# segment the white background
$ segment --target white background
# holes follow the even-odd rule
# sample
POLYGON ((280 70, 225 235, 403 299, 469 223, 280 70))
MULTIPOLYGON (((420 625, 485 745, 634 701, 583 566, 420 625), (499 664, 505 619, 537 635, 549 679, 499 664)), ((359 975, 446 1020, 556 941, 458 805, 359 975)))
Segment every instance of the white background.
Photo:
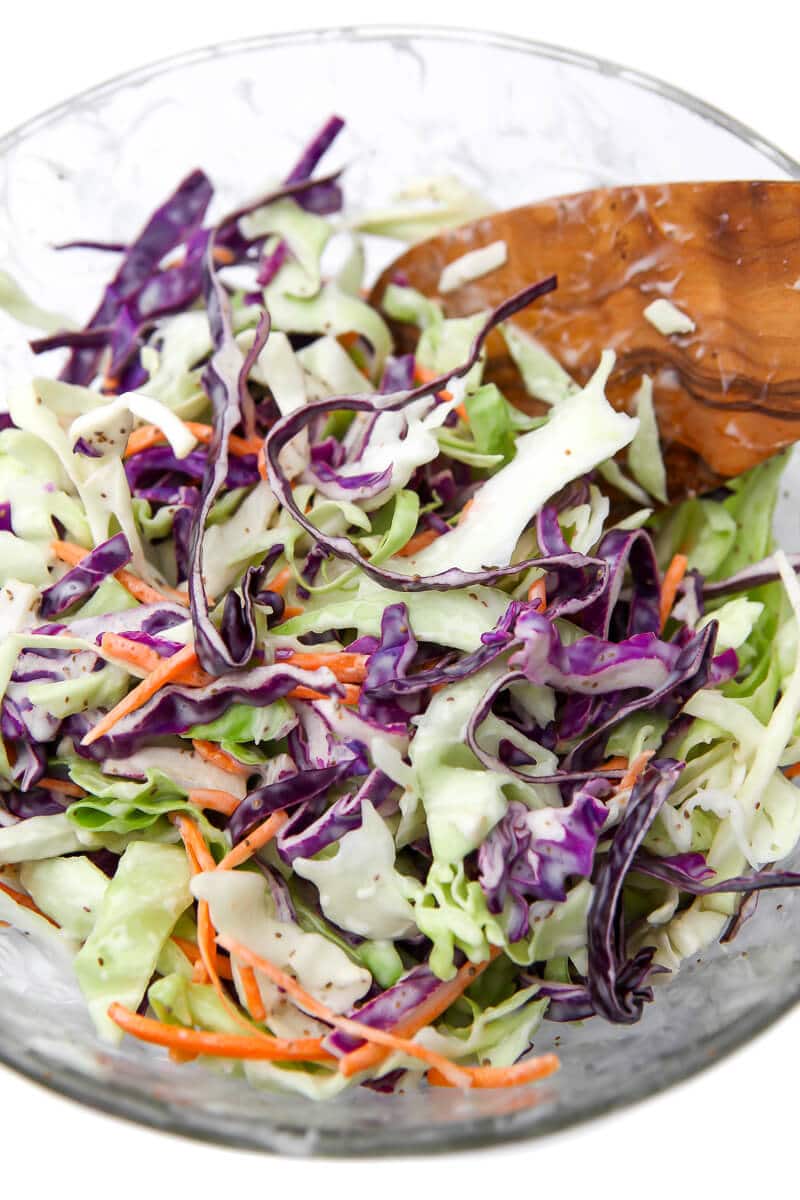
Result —
MULTIPOLYGON (((0 1185, 34 1197, 71 1195, 73 1186, 83 1197, 170 1195, 250 1197, 262 1192, 281 1197, 312 1194, 390 1197, 458 1190, 460 1196, 526 1193, 589 1200, 645 1195, 649 1198, 702 1195, 707 1189, 735 1200, 762 1186, 789 1196, 797 1192, 797 1080, 800 1061, 800 1012, 796 1011, 746 1049, 698 1078, 636 1108, 542 1143, 435 1159, 354 1163, 281 1161, 184 1142, 87 1112, 0 1069, 0 1185)), ((795 157, 800 157, 797 72, 798 37, 788 15, 796 6, 789 0, 762 0, 751 6, 713 0, 600 0, 494 0, 490 6, 444 0, 409 0, 401 7, 349 0, 280 5, 273 0, 108 0, 6 1, 0 38, 0 130, 7 129, 73 93, 153 59, 220 41, 273 31, 362 22, 449 24, 503 31, 584 50, 664 78, 740 118, 795 157)))

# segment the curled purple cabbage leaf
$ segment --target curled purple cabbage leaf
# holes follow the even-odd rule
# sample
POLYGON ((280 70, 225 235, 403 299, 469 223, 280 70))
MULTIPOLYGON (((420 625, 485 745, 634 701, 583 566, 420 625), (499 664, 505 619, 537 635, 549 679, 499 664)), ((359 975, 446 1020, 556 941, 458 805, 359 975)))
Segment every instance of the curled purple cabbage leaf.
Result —
POLYGON ((90 595, 106 578, 127 565, 133 556, 125 534, 120 532, 91 550, 80 562, 69 570, 55 583, 42 592, 40 602, 40 613, 42 617, 49 618, 59 615, 76 603, 90 595))
POLYGON ((577 791, 570 805, 560 809, 552 807, 533 810, 518 801, 511 801, 505 815, 489 834, 478 851, 478 878, 490 912, 500 915, 508 903, 508 922, 507 935, 510 942, 518 941, 528 935, 530 903, 537 900, 566 900, 568 880, 573 876, 588 877, 591 873, 599 834, 607 817, 607 808, 596 793, 608 788, 604 781, 594 781, 577 791))
POLYGON ((644 839, 659 811, 676 784, 685 764, 670 759, 652 760, 639 777, 632 791, 622 820, 615 832, 609 851, 596 871, 593 894, 588 915, 588 990, 596 1011, 611 1022, 623 1024, 635 1023, 641 1017, 644 1003, 652 1000, 652 990, 643 986, 633 990, 630 984, 631 972, 638 976, 639 970, 652 961, 653 948, 645 948, 629 961, 626 955, 622 892, 627 876, 644 839))

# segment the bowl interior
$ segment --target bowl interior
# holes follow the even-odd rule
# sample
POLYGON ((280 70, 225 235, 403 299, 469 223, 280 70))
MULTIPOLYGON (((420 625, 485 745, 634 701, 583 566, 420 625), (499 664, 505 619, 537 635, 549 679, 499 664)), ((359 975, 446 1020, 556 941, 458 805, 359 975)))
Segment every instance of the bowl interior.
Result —
MULTIPOLYGON (((380 207, 410 179, 454 174, 501 207, 596 185, 686 179, 799 177, 800 167, 729 119, 672 90, 605 63, 515 40, 443 31, 349 30, 267 39, 211 49, 138 72, 69 102, 6 138, 0 149, 0 261, 42 305, 87 317, 110 270, 107 257, 86 252, 55 253, 51 245, 71 238, 126 239, 183 174, 201 164, 217 184, 219 212, 276 179, 333 106, 349 123, 335 162, 347 164, 346 189, 352 208, 380 207)), ((690 1074, 768 1023, 800 995, 800 949, 796 937, 800 896, 762 897, 758 913, 733 944, 697 955, 632 1028, 588 1022, 581 1028, 546 1026, 540 1049, 561 1041, 563 1071, 544 1087, 461 1095, 436 1089, 386 1098, 361 1089, 325 1103, 248 1089, 240 1080, 197 1066, 175 1067, 159 1052, 133 1045, 111 1048, 97 1043, 73 982, 25 939, 9 933, 0 939, 0 1059, 38 1080, 100 1108, 164 1128, 229 1144, 294 1153, 359 1154, 440 1150, 543 1133, 636 1099, 690 1074)), ((34 365, 18 327, 0 315, 0 365, 4 381, 34 365)), ((792 470, 777 525, 784 546, 800 550, 796 516, 800 471, 792 470)), ((372 247, 374 269, 390 258, 393 246, 372 247)))

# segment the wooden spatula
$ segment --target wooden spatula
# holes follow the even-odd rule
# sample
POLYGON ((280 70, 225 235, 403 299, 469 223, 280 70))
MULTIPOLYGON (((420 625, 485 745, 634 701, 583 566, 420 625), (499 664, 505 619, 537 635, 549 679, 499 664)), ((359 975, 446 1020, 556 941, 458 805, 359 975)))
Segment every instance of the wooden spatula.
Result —
MULTIPOLYGON (((437 297, 442 268, 467 252, 500 240, 506 243, 507 263, 441 297, 447 316, 462 316, 492 307, 527 284, 554 271, 559 288, 513 318, 514 324, 536 338, 581 384, 592 374, 603 348, 613 348, 618 356, 607 393, 615 407, 626 408, 644 373, 650 374, 667 470, 670 502, 711 489, 800 439, 800 182, 716 182, 653 185, 594 190, 493 214, 414 246, 381 275, 371 296, 379 304, 387 284, 397 276, 430 297, 437 297), (644 309, 656 298, 669 300, 696 323, 693 333, 662 335, 644 316, 644 309)), ((528 396, 502 337, 494 333, 488 343, 486 377, 495 381, 510 401, 529 412, 544 408, 528 396)), ((415 330, 399 324, 394 330, 403 349, 413 349, 415 330)))

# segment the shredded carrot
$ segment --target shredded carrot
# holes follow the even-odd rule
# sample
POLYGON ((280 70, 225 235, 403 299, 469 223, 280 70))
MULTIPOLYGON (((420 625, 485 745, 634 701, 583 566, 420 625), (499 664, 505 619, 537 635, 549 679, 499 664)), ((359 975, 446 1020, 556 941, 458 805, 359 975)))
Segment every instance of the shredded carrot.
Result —
POLYGON ((412 536, 402 549, 396 552, 398 557, 410 557, 414 555, 425 548, 438 538, 440 534, 437 530, 429 529, 420 532, 412 536))
MULTIPOLYGON (((414 381, 419 384, 425 384, 433 382, 437 377, 437 372, 422 366, 415 361, 413 375, 414 381)), ((452 395, 448 390, 443 390, 436 394, 439 399, 446 402, 452 399, 452 395)))
POLYGON ((664 575, 661 590, 659 609, 661 630, 665 627, 675 601, 678 588, 686 573, 688 566, 688 558, 682 554, 675 554, 664 575))
POLYGON ((257 455, 257 466, 259 477, 264 481, 268 481, 268 472, 266 464, 265 447, 263 443, 257 455))
POLYGON ((268 843, 289 819, 284 811, 280 810, 272 814, 223 857, 217 868, 223 870, 232 869, 240 865, 248 859, 259 849, 268 843))
MULTIPOLYGON (((129 458, 156 445, 165 444, 168 440, 165 435, 156 425, 143 425, 132 432, 128 440, 124 457, 129 458)), ((228 450, 235 456, 258 454, 263 444, 263 439, 259 437, 245 438, 231 434, 228 441, 228 450)), ((189 432, 202 444, 211 443, 214 432, 212 425, 189 421, 182 422, 189 432)))
POLYGON ((792 779, 800 775, 800 762, 799 762, 785 768, 784 769, 785 778, 792 779))
POLYGON ((250 768, 238 761, 226 751, 212 742, 200 739, 193 739, 192 744, 194 749, 203 760, 231 774, 246 777, 251 773, 250 768))
POLYGON ((612 771, 613 770, 620 770, 627 771, 629 764, 628 759, 622 756, 618 756, 607 759, 602 765, 602 770, 612 771))
POLYGON ((201 809, 209 809, 223 814, 230 817, 238 807, 240 802, 239 798, 229 792, 218 789, 192 789, 188 795, 189 802, 201 809))
POLYGON ((291 568, 287 566, 281 570, 269 581, 265 584, 265 589, 282 595, 292 580, 293 576, 291 568))
POLYGON ((50 777, 41 777, 36 784, 37 787, 43 788, 78 799, 85 797, 88 794, 81 788, 72 782, 50 777))
MULTIPOLYGON (((414 381, 418 383, 425 384, 429 383, 437 378, 437 372, 421 366, 415 362, 414 369, 414 381)), ((456 406, 455 411, 464 422, 468 424, 468 415, 464 404, 462 402, 456 406)), ((452 400, 452 393, 448 390, 444 389, 437 393, 437 398, 441 401, 446 402, 452 400)))
MULTIPOLYGON (((289 698, 312 700, 331 699, 329 695, 304 685, 299 685, 288 693, 289 698)), ((360 696, 360 690, 357 685, 349 684, 342 684, 345 693, 344 697, 337 697, 341 703, 353 707, 358 705, 360 696)))
POLYGON ((58 924, 38 907, 31 897, 10 887, 0 881, 0 890, 20 906, 29 910, 42 917, 56 928, 59 928, 58 924))
MULTIPOLYGON (((110 655, 135 667, 147 676, 166 661, 154 649, 115 633, 104 633, 101 640, 101 648, 110 655)), ((214 678, 196 664, 188 663, 174 681, 189 686, 207 686, 214 678)))
POLYGON ((142 706, 164 686, 178 678, 186 667, 194 666, 197 661, 194 646, 185 646, 182 650, 160 661, 158 666, 149 674, 113 708, 101 718, 82 740, 82 745, 89 745, 107 733, 122 719, 142 706))
POLYGON ((543 612, 547 605, 546 590, 546 583, 544 578, 540 578, 532 583, 528 590, 527 598, 531 603, 535 600, 539 600, 539 610, 543 612))
POLYGON ((302 615, 304 611, 303 607, 287 605, 284 610, 283 616, 283 620, 288 620, 293 617, 302 615))
POLYGON ((653 750, 646 750, 637 755, 635 759, 631 762, 625 774, 620 781, 618 787, 621 792, 632 788, 654 754, 653 750))
POLYGON ((240 980, 246 1007, 252 1018, 256 1021, 262 1022, 266 1020, 266 1011, 256 978, 252 967, 247 966, 240 968, 240 980))
POLYGON ((472 507, 475 501, 474 497, 470 497, 463 506, 458 516, 457 524, 461 524, 472 507))
MULTIPOLYGON (((471 1088, 504 1088, 523 1085, 549 1077, 559 1069, 560 1061, 556 1055, 548 1054, 507 1067, 498 1067, 484 1066, 463 1068, 469 1075, 471 1088)), ((437 1070, 428 1071, 428 1081, 432 1086, 443 1087, 452 1087, 450 1081, 437 1070)))
POLYGON ((192 818, 181 813, 176 813, 174 817, 174 822, 178 829, 187 851, 191 851, 191 855, 197 863, 201 871, 213 871, 217 865, 198 827, 192 818))
POLYGON ((381 1045, 423 1061, 430 1067, 436 1067, 453 1086, 470 1087, 468 1074, 443 1056, 409 1040, 383 1030, 378 1030, 336 1013, 305 991, 295 978, 268 960, 263 958, 232 937, 219 937, 218 941, 229 953, 255 969, 261 971, 280 988, 285 991, 300 1008, 321 1020, 352 1035, 381 1045))
POLYGON ((342 651, 333 653, 294 652, 280 661, 309 670, 328 668, 340 682, 359 683, 365 679, 367 655, 342 651))
MULTIPOLYGON (((114 578, 142 603, 149 604, 163 603, 167 599, 175 599, 184 605, 188 602, 185 594, 174 589, 157 590, 124 568, 114 573, 114 578)), ((51 548, 56 557, 70 565, 75 565, 88 555, 90 551, 73 543, 57 540, 51 542, 51 548)))
MULTIPOLYGON (((481 963, 465 963, 457 972, 453 979, 442 983, 427 999, 417 1006, 392 1028, 392 1032, 401 1037, 412 1037, 423 1028, 429 1025, 445 1012, 484 971, 499 953, 499 949, 492 947, 490 957, 481 963)), ((390 1053, 381 1046, 367 1043, 342 1057, 339 1066, 340 1072, 348 1077, 373 1068, 385 1060, 390 1053)))
MULTIPOLYGON (((197 939, 200 958, 194 963, 193 981, 204 982, 210 978, 218 994, 225 1004, 229 1003, 219 978, 217 961, 218 957, 215 941, 215 931, 211 921, 208 903, 200 899, 197 910, 197 939)), ((192 819, 182 814, 174 814, 173 821, 178 829, 189 859, 193 874, 203 871, 214 871, 216 864, 198 827, 192 819)))
MULTIPOLYGON (((189 960, 194 965, 201 961, 201 956, 198 946, 194 943, 186 939, 173 935, 172 940, 175 944, 189 960)), ((232 969, 230 961, 227 957, 219 955, 217 964, 218 972, 221 978, 231 981, 233 977, 232 969)))
POLYGON ((219 1057, 258 1060, 330 1062, 333 1057, 323 1048, 320 1038, 282 1039, 263 1034, 259 1036, 215 1033, 195 1030, 164 1023, 155 1019, 141 1016, 115 1001, 109 1006, 108 1015, 125 1032, 145 1042, 179 1050, 191 1056, 219 1057))
POLYGON ((358 343, 359 335, 356 331, 349 331, 338 335, 337 340, 344 349, 349 349, 358 343))
POLYGON ((215 263, 219 265, 232 265, 236 260, 236 255, 231 249, 225 246, 215 245, 213 249, 213 258, 215 263))

